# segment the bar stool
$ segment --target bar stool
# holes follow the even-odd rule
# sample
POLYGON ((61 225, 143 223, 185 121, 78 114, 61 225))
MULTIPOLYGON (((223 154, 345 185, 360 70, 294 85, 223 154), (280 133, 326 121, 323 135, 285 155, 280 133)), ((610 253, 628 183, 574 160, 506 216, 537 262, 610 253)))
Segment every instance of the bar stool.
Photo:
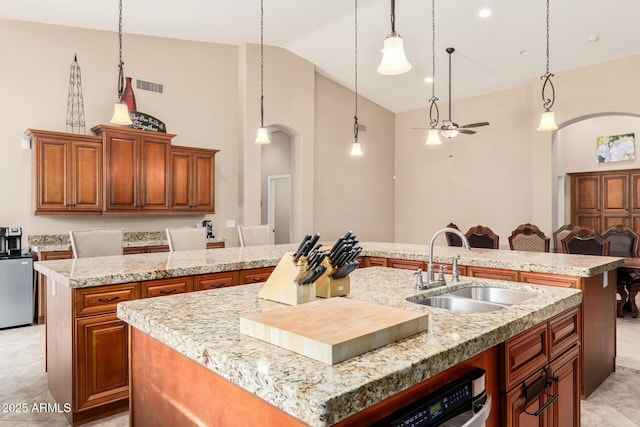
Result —
POLYGON ((244 226, 238 225, 238 229, 239 239, 241 247, 249 246, 270 245, 270 228, 268 224, 263 225, 244 226))
POLYGON ((167 228, 165 230, 167 238, 169 244, 170 252, 191 250, 206 249, 206 228, 193 228, 186 227, 182 228, 171 229, 167 228))
POLYGON ((95 228, 97 229, 79 230, 70 230, 70 239, 74 258, 82 258, 106 256, 123 255, 123 247, 124 233, 123 229, 109 229, 95 228))

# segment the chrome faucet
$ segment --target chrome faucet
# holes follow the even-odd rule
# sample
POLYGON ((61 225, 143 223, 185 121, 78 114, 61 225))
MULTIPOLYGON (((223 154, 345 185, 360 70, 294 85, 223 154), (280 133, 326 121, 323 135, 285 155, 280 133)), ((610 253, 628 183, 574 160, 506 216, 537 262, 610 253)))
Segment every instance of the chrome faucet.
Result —
MULTIPOLYGON (((460 237, 466 250, 471 250, 471 248, 467 238, 461 231, 451 228, 444 228, 435 232, 430 241, 429 254, 428 277, 428 286, 441 286, 446 284, 443 274, 441 274, 437 281, 435 278, 434 261, 434 244, 437 237, 444 233, 453 233, 460 237)), ((457 262, 459 254, 454 261, 454 277, 458 275, 457 270, 457 262)))

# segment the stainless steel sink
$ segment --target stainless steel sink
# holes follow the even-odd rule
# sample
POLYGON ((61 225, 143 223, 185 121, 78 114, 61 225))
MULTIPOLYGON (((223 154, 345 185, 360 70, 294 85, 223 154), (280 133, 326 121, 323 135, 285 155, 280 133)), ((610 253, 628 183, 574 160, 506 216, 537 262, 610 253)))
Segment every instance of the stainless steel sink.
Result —
POLYGON ((504 309, 506 306, 467 298, 449 296, 445 295, 425 298, 416 300, 407 299, 410 301, 419 304, 446 309, 456 312, 473 313, 478 313, 489 312, 504 309))
POLYGON ((467 298, 474 300, 500 304, 507 305, 513 305, 527 300, 537 295, 537 293, 530 291, 513 289, 490 287, 479 287, 475 286, 460 289, 450 292, 450 294, 459 297, 467 298))

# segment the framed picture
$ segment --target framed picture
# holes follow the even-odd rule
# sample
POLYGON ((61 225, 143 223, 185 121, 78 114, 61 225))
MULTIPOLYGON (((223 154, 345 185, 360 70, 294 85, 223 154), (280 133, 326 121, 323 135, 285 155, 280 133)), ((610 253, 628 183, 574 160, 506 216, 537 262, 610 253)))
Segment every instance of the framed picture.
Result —
POLYGON ((627 133, 627 134, 607 136, 602 136, 597 138, 597 159, 598 163, 604 163, 635 160, 635 140, 634 133, 627 133))

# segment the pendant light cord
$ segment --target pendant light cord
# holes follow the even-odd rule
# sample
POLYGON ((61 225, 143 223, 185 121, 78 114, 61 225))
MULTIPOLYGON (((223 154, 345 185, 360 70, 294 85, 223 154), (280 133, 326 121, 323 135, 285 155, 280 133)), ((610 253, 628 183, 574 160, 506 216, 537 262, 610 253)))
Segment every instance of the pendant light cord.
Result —
POLYGON ((119 62, 118 69, 119 67, 118 86, 118 97, 121 102, 124 91, 124 81, 125 83, 123 68, 124 62, 123 64, 122 47, 122 0, 120 0, 119 3, 119 62))
POLYGON ((354 0, 355 6, 355 22, 354 29, 355 27, 354 48, 354 54, 355 60, 354 62, 355 78, 354 77, 355 84, 354 115, 354 140, 356 144, 358 141, 358 131, 359 133, 358 124, 358 13, 358 0, 354 0))
POLYGON ((261 94, 261 127, 264 128, 264 48, 263 44, 264 22, 264 10, 263 6, 264 0, 261 0, 261 18, 260 25, 261 23, 260 37, 261 55, 260 59, 261 63, 260 70, 260 78, 261 86, 260 90, 261 94))
POLYGON ((391 0, 391 33, 395 35, 396 34, 395 29, 395 0, 391 0))
POLYGON ((549 0, 547 0, 546 3, 546 72, 548 75, 550 68, 550 15, 550 11, 549 0))
POLYGON ((439 112, 437 104, 438 99, 435 95, 435 77, 436 73, 435 58, 436 57, 435 52, 435 0, 432 0, 432 76, 433 80, 432 85, 432 96, 429 100, 430 105, 429 114, 430 123, 431 128, 435 128, 439 121, 439 112), (434 115, 434 109, 435 111, 435 118, 434 115))

